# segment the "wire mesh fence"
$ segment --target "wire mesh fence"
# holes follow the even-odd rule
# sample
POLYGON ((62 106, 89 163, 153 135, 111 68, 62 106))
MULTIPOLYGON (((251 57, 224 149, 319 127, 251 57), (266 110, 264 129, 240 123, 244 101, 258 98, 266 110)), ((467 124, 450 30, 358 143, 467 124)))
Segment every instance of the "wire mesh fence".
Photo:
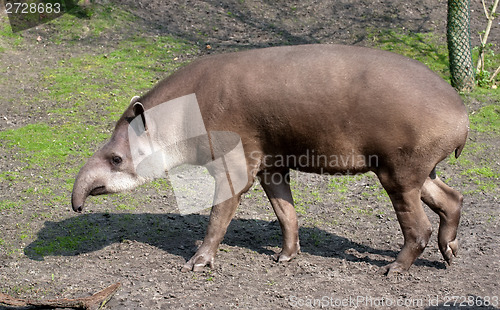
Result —
POLYGON ((475 84, 474 75, 474 70, 471 52, 470 27, 470 0, 448 0, 448 14, 447 37, 449 56, 452 87, 453 86, 459 91, 471 91, 475 84))

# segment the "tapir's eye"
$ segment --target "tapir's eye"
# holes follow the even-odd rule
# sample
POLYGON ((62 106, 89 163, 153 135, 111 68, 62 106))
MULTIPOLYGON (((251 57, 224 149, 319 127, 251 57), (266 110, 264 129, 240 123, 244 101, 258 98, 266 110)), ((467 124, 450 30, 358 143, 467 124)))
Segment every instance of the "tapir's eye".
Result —
POLYGON ((113 156, 111 160, 114 165, 118 165, 122 163, 122 158, 119 156, 115 156, 117 155, 113 156))

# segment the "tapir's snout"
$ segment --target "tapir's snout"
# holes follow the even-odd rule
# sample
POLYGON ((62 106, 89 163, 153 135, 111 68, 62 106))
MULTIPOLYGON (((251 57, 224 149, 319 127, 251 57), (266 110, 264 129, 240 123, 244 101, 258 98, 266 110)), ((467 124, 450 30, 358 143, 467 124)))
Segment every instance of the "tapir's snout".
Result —
POLYGON ((81 213, 83 210, 84 200, 75 198, 75 194, 73 190, 72 199, 72 209, 76 212, 81 213))
POLYGON ((80 177, 77 177, 74 184, 71 201, 73 210, 80 213, 83 211, 83 207, 86 199, 90 193, 89 192, 87 188, 83 187, 82 183, 79 178, 80 177))
MULTIPOLYGON (((124 151, 123 152, 124 144, 120 142, 124 139, 111 139, 103 148, 95 153, 80 170, 74 181, 71 200, 74 212, 82 212, 85 201, 88 196, 93 196, 123 192, 137 187, 147 181, 136 174, 131 162, 128 158, 131 156, 124 151)), ((126 129, 128 127, 121 127, 126 129)))
POLYGON ((73 210, 76 212, 81 213, 83 210, 83 205, 78 206, 74 205, 72 205, 73 210))
POLYGON ((105 183, 106 177, 110 177, 106 166, 98 163, 102 162, 97 155, 88 161, 81 169, 75 179, 73 187, 71 201, 73 210, 76 212, 82 212, 86 198, 90 195, 92 196, 104 194, 108 193, 105 183))
POLYGON ((85 171, 84 167, 77 177, 74 184, 72 195, 72 207, 75 212, 82 212, 85 201, 88 196, 93 196, 102 195, 110 193, 105 185, 101 185, 98 181, 89 177, 90 176, 84 177, 85 171))

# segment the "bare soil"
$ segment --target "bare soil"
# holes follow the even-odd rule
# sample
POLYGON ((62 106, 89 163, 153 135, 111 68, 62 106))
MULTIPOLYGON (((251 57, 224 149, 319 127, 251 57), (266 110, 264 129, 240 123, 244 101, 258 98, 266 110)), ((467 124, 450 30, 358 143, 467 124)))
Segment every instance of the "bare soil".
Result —
MULTIPOLYGON (((404 240, 389 200, 381 194, 377 179, 369 175, 347 184, 348 191, 339 193, 328 186, 330 177, 299 173, 295 176, 296 199, 306 211, 299 214, 302 254, 288 263, 276 263, 270 256, 280 248, 282 234, 268 203, 258 184, 245 195, 221 245, 214 269, 199 273, 181 273, 181 267, 194 253, 205 232, 209 211, 183 216, 176 210, 172 191, 160 193, 147 187, 136 190, 135 195, 149 197, 149 203, 130 212, 108 213, 89 199, 88 211, 82 215, 72 214, 69 203, 47 210, 63 220, 51 221, 40 219, 29 228, 37 231, 36 240, 25 244, 22 255, 10 255, 0 250, 0 290, 18 297, 45 298, 88 296, 116 282, 124 285, 106 307, 110 309, 233 309, 273 309, 299 307, 358 309, 388 308, 429 309, 500 309, 500 275, 499 188, 479 192, 462 173, 460 165, 439 165, 440 175, 451 186, 466 194, 459 233, 460 253, 451 266, 446 266, 437 247, 438 216, 426 208, 435 232, 427 248, 407 273, 390 278, 381 274, 382 267, 394 260, 404 240), (75 251, 42 257, 33 250, 36 246, 69 234, 85 234, 92 229, 100 231, 99 238, 88 244, 80 244, 75 251), (81 227, 80 222, 90 223, 90 227, 81 227)), ((188 40, 200 46, 201 54, 286 44, 331 43, 370 45, 367 29, 401 29, 410 32, 446 33, 446 1, 417 0, 413 2, 389 0, 335 1, 275 1, 259 0, 229 1, 225 0, 141 1, 124 0, 115 2, 139 17, 140 29, 147 29, 145 35, 171 34, 188 40)), ((41 102, 36 106, 16 105, 16 99, 22 91, 25 98, 42 90, 38 83, 40 69, 79 53, 104 53, 130 34, 124 33, 116 36, 81 42, 71 46, 37 44, 14 53, 0 53, 2 74, 9 75, 8 83, 0 86, 2 96, 0 130, 19 127, 27 124, 53 120, 44 111, 51 102, 41 102)), ((0 156, 1 171, 15 171, 22 165, 11 150, 1 148, 0 156)), ((0 232, 6 238, 10 233, 11 222, 22 226, 24 217, 0 213, 0 232)), ((470 139, 486 144, 493 154, 499 154, 500 144, 497 137, 472 132, 470 139)), ((21 199, 22 184, 10 186, 4 181, 0 186, 0 199, 21 199)), ((473 34, 481 30, 484 24, 481 3, 473 0, 473 34)), ((40 35, 44 37, 45 25, 26 31, 25 36, 34 40, 40 35)), ((39 186, 57 189, 60 185, 43 178, 39 186)), ((471 113, 482 104, 467 98, 471 113)), ((489 40, 498 42, 498 25, 489 40)), ((37 175, 34 167, 29 173, 37 175)))

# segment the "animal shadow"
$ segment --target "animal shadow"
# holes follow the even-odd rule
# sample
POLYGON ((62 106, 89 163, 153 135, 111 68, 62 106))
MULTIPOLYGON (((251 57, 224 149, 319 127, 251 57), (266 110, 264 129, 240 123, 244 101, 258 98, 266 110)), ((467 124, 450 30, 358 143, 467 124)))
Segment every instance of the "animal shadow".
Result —
MULTIPOLYGON (((180 256, 187 260, 194 254, 193 247, 197 240, 203 240, 209 216, 196 214, 182 215, 173 213, 165 214, 142 213, 138 214, 112 213, 91 213, 76 216, 59 221, 47 221, 44 226, 37 234, 37 239, 28 245, 24 250, 25 255, 34 260, 43 260, 45 256, 74 256, 99 250, 111 244, 131 240, 149 244, 172 254, 180 256)), ((358 243, 315 227, 301 227, 299 233, 301 241, 301 251, 315 256, 332 257, 353 262, 364 262, 381 267, 391 262, 396 257, 397 252, 390 250, 378 249, 358 243), (363 254, 378 254, 387 258, 373 259, 363 254), (361 255, 353 255, 356 251, 361 255)), ((270 248, 281 248, 281 230, 278 222, 249 219, 233 219, 222 244, 246 248, 261 254, 275 254, 270 248)), ((431 261, 424 259, 418 259, 414 265, 428 266, 440 269, 446 268, 444 263, 431 261)))

